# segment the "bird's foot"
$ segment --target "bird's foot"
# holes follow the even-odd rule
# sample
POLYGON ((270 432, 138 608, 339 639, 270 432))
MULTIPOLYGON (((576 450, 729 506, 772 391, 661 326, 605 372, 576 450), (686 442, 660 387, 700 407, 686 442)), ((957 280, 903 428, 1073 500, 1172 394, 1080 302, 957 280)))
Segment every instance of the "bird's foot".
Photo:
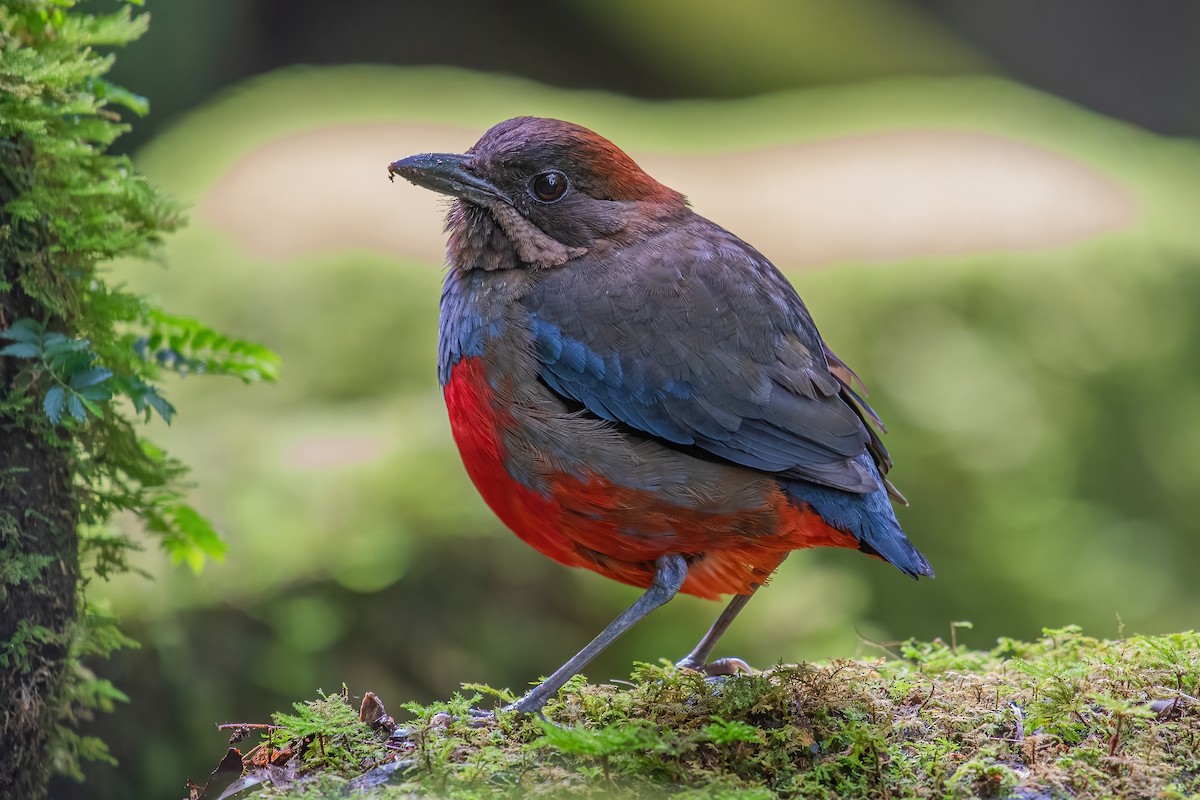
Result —
POLYGON ((468 711, 463 720, 469 727, 477 728, 486 726, 495 721, 502 714, 507 710, 507 706, 494 710, 490 710, 472 707, 468 711))
MULTIPOLYGON (((499 715, 509 710, 512 706, 506 706, 495 711, 476 708, 470 708, 465 715, 460 716, 445 712, 434 714, 429 720, 429 729, 438 730, 443 730, 449 727, 454 723, 461 722, 472 728, 479 728, 487 726, 496 720, 499 715)), ((417 728, 398 726, 391 731, 388 741, 394 744, 410 741, 417 732, 417 728)))
POLYGON ((531 703, 527 697, 523 697, 498 709, 496 714, 514 714, 518 716, 533 716, 545 719, 545 715, 541 710, 546 701, 539 698, 531 703))
POLYGON ((724 657, 708 663, 701 663, 689 657, 676 663, 676 667, 682 669, 688 669, 704 673, 707 677, 730 676, 742 673, 750 674, 754 672, 753 668, 744 660, 736 657, 724 657))

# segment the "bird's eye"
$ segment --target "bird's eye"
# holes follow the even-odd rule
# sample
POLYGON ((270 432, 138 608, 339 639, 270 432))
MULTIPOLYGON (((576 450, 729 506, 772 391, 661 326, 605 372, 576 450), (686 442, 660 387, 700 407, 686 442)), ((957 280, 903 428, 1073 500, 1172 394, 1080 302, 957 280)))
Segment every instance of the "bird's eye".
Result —
POLYGON ((563 196, 568 186, 567 177, 561 171, 553 170, 538 174, 530 181, 530 190, 534 197, 540 201, 546 203, 555 202, 563 196))

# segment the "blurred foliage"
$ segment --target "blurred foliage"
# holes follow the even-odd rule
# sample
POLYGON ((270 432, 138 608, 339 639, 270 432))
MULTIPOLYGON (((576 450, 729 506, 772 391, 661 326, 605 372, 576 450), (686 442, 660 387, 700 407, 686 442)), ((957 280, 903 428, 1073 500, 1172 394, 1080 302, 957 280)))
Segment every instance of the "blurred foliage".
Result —
POLYGON ((734 10, 715 0, 665 0, 656 3, 531 0, 515 5, 476 0, 436 3, 341 0, 336 14, 325 16, 289 13, 289 0, 205 0, 205 2, 153 2, 154 27, 116 66, 114 80, 156 98, 150 116, 132 135, 147 138, 177 115, 191 110, 222 88, 289 64, 383 63, 397 65, 445 64, 516 75, 559 87, 604 87, 637 97, 720 97, 752 95, 771 90, 903 75, 943 75, 992 69, 918 0, 840 0, 742 0, 734 10))
MULTIPOLYGON (((1200 602, 1192 567, 1200 556, 1200 498, 1193 459, 1200 440, 1199 322, 1193 310, 1200 288, 1200 153, 1193 143, 1161 139, 996 79, 913 79, 772 95, 737 102, 639 103, 603 94, 558 92, 525 82, 444 70, 342 68, 262 77, 184 120, 143 152, 138 163, 154 180, 195 201, 245 154, 277 137, 334 124, 396 121, 482 129, 517 112, 558 116, 596 128, 628 150, 704 154, 894 130, 955 130, 988 133, 1067 155, 1128 189, 1138 204, 1135 224, 1066 247, 840 266, 791 274, 831 345, 869 383, 872 403, 888 423, 897 483, 913 503, 900 520, 937 569, 937 581, 915 583, 851 552, 797 553, 744 613, 720 648, 758 664, 853 653, 861 640, 936 636, 954 619, 974 619, 973 642, 1030 635, 1056 620, 1073 620, 1100 632, 1173 630, 1194 625, 1200 602)), ((151 275, 136 267, 121 273, 174 308, 270 343, 290 364, 286 382, 235 401, 223 387, 185 382, 172 391, 180 406, 207 424, 162 434, 197 470, 196 504, 228 534, 230 558, 202 576, 122 583, 103 590, 147 648, 120 661, 117 681, 156 716, 138 718, 121 780, 168 788, 209 768, 181 743, 213 739, 211 721, 265 715, 316 688, 348 683, 390 697, 442 697, 461 681, 482 680, 516 690, 572 653, 632 598, 633 590, 546 562, 501 528, 483 505, 458 465, 433 374, 439 270, 380 253, 335 251, 267 261, 246 251, 211 222, 201 218, 169 245, 172 272, 151 275)), ((588 670, 594 678, 623 673, 628 661, 685 653, 719 608, 685 597, 658 612, 588 670)), ((406 153, 384 152, 362 185, 383 180, 385 163, 406 153)))
POLYGON ((931 19, 894 0, 844 0, 835 4, 816 0, 752 0, 735 15, 723 13, 721 0, 663 0, 653 3, 624 0, 598 3, 576 0, 568 4, 577 13, 609 31, 612 39, 635 51, 659 80, 674 80, 679 86, 702 87, 714 96, 735 96, 806 85, 863 80, 905 74, 943 75, 986 70, 986 62, 931 19))

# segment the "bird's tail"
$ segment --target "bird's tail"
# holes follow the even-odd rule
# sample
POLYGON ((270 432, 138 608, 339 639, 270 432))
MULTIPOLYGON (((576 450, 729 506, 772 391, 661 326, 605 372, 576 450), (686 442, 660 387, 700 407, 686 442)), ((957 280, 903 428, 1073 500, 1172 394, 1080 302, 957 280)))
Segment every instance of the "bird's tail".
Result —
MULTIPOLYGON (((886 489, 882 488, 870 494, 856 494, 803 481, 788 482, 787 491, 796 500, 809 505, 828 525, 853 535, 858 541, 860 549, 869 554, 878 556, 912 577, 934 577, 934 572, 927 559, 913 545, 902 530, 896 517, 886 489)), ((869 455, 864 454, 858 457, 860 464, 878 475, 878 471, 869 455)), ((885 485, 880 475, 880 486, 885 485)))

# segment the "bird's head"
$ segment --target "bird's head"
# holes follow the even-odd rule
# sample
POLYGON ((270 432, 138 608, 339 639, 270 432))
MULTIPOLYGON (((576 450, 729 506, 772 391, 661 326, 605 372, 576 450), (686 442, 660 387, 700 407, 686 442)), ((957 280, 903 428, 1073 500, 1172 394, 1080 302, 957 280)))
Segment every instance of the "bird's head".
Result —
POLYGON ((389 178, 398 175, 415 184, 457 198, 447 220, 450 265, 461 268, 554 267, 598 248, 632 243, 666 225, 687 206, 682 195, 652 179, 625 153, 600 135, 575 124, 547 118, 517 117, 495 125, 464 154, 420 154, 389 164, 389 178))

